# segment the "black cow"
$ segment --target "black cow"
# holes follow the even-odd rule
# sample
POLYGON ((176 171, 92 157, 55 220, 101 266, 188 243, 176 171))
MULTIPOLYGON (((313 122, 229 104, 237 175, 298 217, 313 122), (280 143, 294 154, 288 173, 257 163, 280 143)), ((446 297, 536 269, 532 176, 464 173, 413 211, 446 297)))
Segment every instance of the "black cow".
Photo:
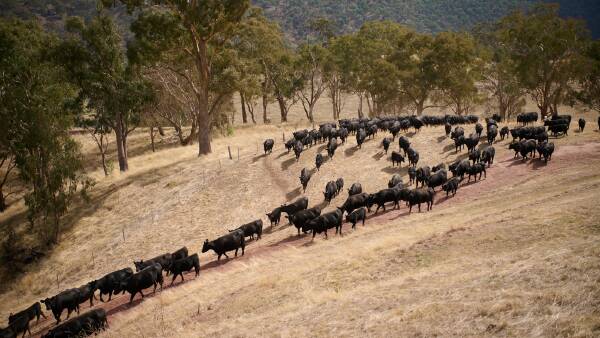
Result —
POLYGON ((9 325, 8 327, 4 328, 0 328, 0 338, 15 338, 17 337, 15 333, 11 328, 9 325))
POLYGON ((432 167, 431 171, 434 172, 436 172, 442 169, 446 169, 446 165, 443 163, 441 163, 437 165, 433 167, 432 167))
POLYGON ((421 167, 416 170, 416 187, 418 187, 420 182, 422 186, 424 186, 427 181, 427 180, 431 174, 431 170, 429 166, 424 166, 426 167, 421 167))
POLYGON ((289 215, 293 214, 301 210, 305 210, 308 206, 308 198, 304 197, 302 197, 289 204, 285 204, 280 207, 281 211, 286 213, 289 215))
POLYGON ((360 128, 356 134, 356 139, 358 148, 360 149, 366 138, 367 137, 365 129, 360 128))
POLYGON ((470 167, 470 162, 468 159, 458 160, 449 166, 449 170, 453 173, 453 177, 456 177, 460 176, 462 181, 464 175, 469 172, 468 171, 470 167))
POLYGON ((475 128, 475 133, 479 136, 477 137, 481 137, 482 131, 483 131, 483 127, 480 123, 476 123, 475 128))
POLYGON ((481 180, 481 176, 483 173, 484 177, 486 177, 486 173, 485 164, 481 163, 478 163, 471 165, 468 171, 469 176, 467 182, 470 182, 471 177, 474 176, 475 181, 477 181, 477 175, 479 175, 479 180, 481 180))
POLYGON ((380 208, 383 208, 383 211, 385 211, 385 203, 392 202, 394 203, 394 208, 399 207, 399 202, 402 198, 402 194, 401 191, 405 188, 402 186, 398 186, 394 188, 383 189, 374 194, 369 195, 367 206, 367 208, 370 212, 371 207, 375 204, 377 204, 377 209, 376 207, 375 213, 377 213, 380 208))
POLYGON ((408 170, 409 180, 409 184, 411 184, 415 183, 416 179, 416 169, 413 167, 409 167, 408 170))
POLYGON ((414 167, 416 166, 419 160, 419 153, 415 150, 413 148, 409 148, 407 152, 408 156, 409 164, 410 165, 414 167))
POLYGON ((97 281, 91 281, 86 284, 81 286, 78 288, 80 293, 79 300, 79 304, 82 304, 89 300, 90 306, 91 308, 93 305, 93 301, 95 297, 95 292, 97 289, 97 281))
POLYGON ((317 170, 319 171, 324 161, 322 154, 321 155, 320 153, 316 155, 315 162, 317 170))
POLYGON ((400 166, 402 162, 404 162, 405 159, 404 158, 399 152, 393 151, 391 155, 392 164, 394 167, 397 162, 399 166, 400 166))
POLYGON ((399 148, 403 150, 405 155, 406 155, 408 150, 410 147, 410 143, 409 139, 404 136, 401 136, 399 139, 399 148))
POLYGON ((492 146, 487 146, 482 152, 481 157, 481 161, 479 162, 486 164, 487 164, 489 168, 493 162, 495 155, 495 148, 492 146))
POLYGON ((496 125, 492 125, 488 127, 487 132, 487 140, 489 144, 493 144, 498 134, 498 129, 496 125))
POLYGON ((452 126, 450 124, 446 123, 444 127, 445 127, 445 132, 446 136, 449 136, 452 130, 452 126))
POLYGON ((454 139, 456 139, 460 137, 460 136, 464 136, 464 129, 461 127, 457 126, 451 134, 451 138, 454 139))
POLYGON ((130 299, 129 303, 133 302, 134 297, 137 293, 141 294, 142 298, 144 298, 143 290, 152 286, 154 286, 153 294, 156 291, 157 285, 160 285, 162 291, 163 283, 163 278, 162 273, 163 267, 159 263, 155 263, 152 265, 147 267, 140 271, 135 273, 126 280, 121 282, 121 286, 122 290, 127 291, 130 295, 130 299))
POLYGON ((535 158, 536 146, 536 141, 532 140, 524 140, 520 142, 519 147, 519 152, 523 158, 523 160, 526 160, 529 154, 533 154, 532 157, 535 158))
POLYGON ((389 147, 392 141, 390 138, 387 137, 382 140, 382 145, 384 149, 386 155, 387 154, 389 147))
POLYGON ((271 225, 271 226, 279 224, 281 215, 281 208, 279 207, 277 208, 276 208, 271 212, 266 214, 270 221, 271 225))
POLYGON ((585 119, 581 118, 578 121, 579 128, 581 132, 583 132, 585 127, 586 122, 585 119))
POLYGON ((235 256, 237 257, 238 250, 241 248, 242 250, 242 256, 244 255, 245 247, 245 237, 243 231, 238 230, 238 231, 231 232, 212 241, 205 240, 204 245, 203 243, 202 254, 212 249, 218 256, 218 262, 223 254, 224 256, 229 259, 227 252, 230 251, 235 250, 235 256))
POLYGON ((332 138, 329 142, 327 146, 328 157, 333 158, 334 155, 338 145, 336 139, 332 138))
POLYGON ((288 154, 293 148, 296 143, 296 140, 292 138, 285 142, 285 147, 287 151, 288 154))
POLYGON ((362 193, 357 194, 349 196, 342 206, 339 209, 348 213, 348 214, 357 209, 361 207, 363 207, 367 206, 369 199, 369 194, 360 192, 362 193))
POLYGON ((146 267, 154 265, 155 263, 159 263, 162 267, 163 269, 167 270, 172 260, 172 255, 171 253, 167 253, 158 256, 151 259, 146 260, 134 261, 134 264, 136 268, 136 272, 138 272, 146 268, 146 267))
POLYGON ((456 154, 460 149, 462 152, 462 149, 465 144, 465 139, 463 135, 457 136, 459 137, 454 138, 455 150, 456 154))
POLYGON ((305 233, 305 227, 308 222, 317 217, 321 214, 321 210, 317 205, 315 207, 300 211, 290 216, 286 216, 289 220, 290 223, 294 225, 297 229, 299 236, 301 228, 305 233))
POLYGON ((183 272, 187 272, 194 268, 196 278, 199 274, 200 270, 200 265, 198 253, 194 253, 193 255, 177 260, 173 261, 169 270, 173 276, 171 284, 172 286, 177 276, 181 276, 182 282, 184 281, 183 272))
POLYGON ((569 126, 568 124, 557 124, 559 125, 549 126, 548 129, 552 134, 554 136, 556 136, 560 134, 564 134, 564 135, 568 136, 568 132, 569 126))
POLYGON ((349 196, 350 196, 362 193, 362 187, 360 183, 353 183, 349 190, 348 191, 349 196))
POLYGON ((51 310, 55 319, 56 319, 57 323, 60 323, 60 318, 62 313, 65 308, 68 312, 67 316, 67 320, 70 316, 71 312, 75 311, 79 312, 79 303, 80 293, 78 289, 68 289, 51 298, 47 298, 40 301, 46 305, 46 310, 51 310))
POLYGON ((413 212, 412 211, 412 206, 416 204, 419 209, 419 213, 421 211, 420 207, 422 203, 427 203, 427 211, 431 210, 433 204, 435 192, 432 188, 423 188, 419 189, 409 190, 407 198, 409 205, 409 213, 413 212))
POLYGON ((516 158, 518 156, 520 148, 520 144, 522 144, 518 141, 514 141, 514 139, 509 145, 509 150, 514 150, 515 154, 514 153, 514 158, 516 158))
POLYGON ((303 168, 301 171, 300 178, 299 176, 300 182, 303 188, 303 192, 307 191, 306 190, 307 185, 309 182, 312 175, 310 171, 306 168, 303 168))
POLYGON ((297 161, 298 161, 301 154, 303 150, 303 143, 300 141, 296 141, 293 147, 294 152, 296 160, 297 161))
POLYGON ((444 184, 442 186, 443 191, 447 192, 446 193, 446 195, 447 197, 451 191, 454 197, 458 189, 460 181, 457 177, 453 177, 453 178, 449 180, 444 184))
POLYGON ((364 226, 365 225, 366 213, 367 213, 365 208, 363 206, 362 208, 355 210, 351 213, 346 216, 346 222, 348 222, 352 223, 352 229, 355 229, 356 224, 360 221, 362 221, 362 225, 364 226))
POLYGON ((394 174, 388 183, 388 188, 392 188, 399 184, 403 184, 401 176, 398 174, 394 174))
POLYGON ((508 136, 509 132, 509 127, 505 126, 506 127, 501 128, 500 133, 501 140, 505 140, 503 139, 508 136))
POLYGON ((476 147, 479 142, 479 137, 476 135, 478 134, 470 134, 468 138, 467 139, 466 137, 464 142, 467 147, 468 150, 470 151, 476 147))
POLYGON ((14 321, 17 317, 22 316, 26 316, 30 321, 36 318, 36 323, 39 322, 40 316, 47 318, 43 312, 42 311, 41 307, 40 302, 35 302, 35 303, 26 309, 16 313, 17 314, 10 314, 8 320, 9 324, 14 321))
POLYGON ((336 181, 337 190, 336 195, 339 195, 344 186, 344 182, 343 178, 338 178, 336 181))
POLYGON ((28 331, 31 337, 31 333, 29 325, 30 319, 28 315, 26 314, 20 314, 22 315, 15 316, 11 319, 13 320, 9 322, 9 326, 10 332, 6 332, 8 334, 12 333, 15 338, 20 332, 24 332, 23 333, 22 337, 25 337, 25 335, 28 331))
POLYGON ((337 186, 335 181, 330 181, 326 184, 325 191, 323 192, 325 200, 328 203, 330 203, 337 193, 337 186))
POLYGON ((469 152, 469 160, 473 161, 473 163, 476 163, 480 161, 481 157, 481 151, 478 149, 474 149, 469 152))
POLYGON ((253 240, 255 234, 257 235, 257 239, 260 239, 262 235, 263 224, 262 220, 259 219, 248 223, 241 226, 233 230, 229 230, 229 232, 240 230, 243 232, 245 237, 251 237, 253 240))
POLYGON ((325 232, 325 236, 327 239, 327 230, 329 229, 336 228, 336 235, 338 232, 342 235, 342 220, 343 212, 339 208, 334 211, 321 215, 314 219, 308 222, 307 226, 311 229, 313 234, 313 240, 317 233, 325 232))
POLYGON ((294 135, 295 140, 300 141, 304 139, 309 133, 310 132, 306 129, 302 130, 293 132, 293 137, 294 135))
POLYGON ((271 153, 275 142, 273 139, 268 139, 263 142, 264 149, 264 154, 271 153))
POLYGON ((345 128, 340 128, 338 132, 338 136, 339 136, 342 143, 343 144, 345 143, 349 133, 347 129, 345 128))
POLYGON ((108 302, 112 297, 113 293, 117 294, 121 292, 121 282, 129 278, 134 273, 132 269, 128 267, 123 269, 112 272, 97 280, 96 283, 96 287, 100 292, 100 300, 104 303, 103 295, 108 293, 109 297, 108 302))
POLYGON ((176 251, 171 254, 172 261, 187 257, 188 255, 188 250, 185 246, 180 249, 176 251))
POLYGON ((537 150, 540 156, 540 160, 543 156, 545 162, 547 163, 548 160, 550 160, 555 148, 554 143, 550 142, 550 143, 546 142, 542 142, 537 145, 537 150))
POLYGON ((87 336, 104 329, 108 326, 106 310, 99 308, 89 311, 79 316, 66 321, 58 326, 51 329, 46 334, 41 337, 45 338, 59 338, 80 337, 87 336))
POLYGON ((434 191, 436 187, 441 186, 447 181, 447 171, 444 169, 440 169, 434 173, 427 179, 427 183, 428 187, 434 189, 434 191))

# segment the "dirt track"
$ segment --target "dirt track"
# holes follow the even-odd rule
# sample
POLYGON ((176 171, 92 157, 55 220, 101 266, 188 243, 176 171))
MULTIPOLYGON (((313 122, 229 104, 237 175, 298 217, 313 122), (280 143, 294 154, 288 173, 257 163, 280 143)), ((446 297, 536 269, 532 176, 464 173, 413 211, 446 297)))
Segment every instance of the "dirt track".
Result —
MULTIPOLYGON (((463 183, 455 196, 446 197, 443 192, 438 192, 433 210, 454 204, 461 203, 474 199, 481 193, 493 191, 509 183, 518 184, 539 175, 551 175, 556 172, 569 169, 573 162, 589 160, 591 158, 600 159, 600 143, 595 142, 578 145, 568 145, 559 147, 553 156, 552 161, 546 164, 538 159, 524 161, 503 154, 502 158, 497 157, 492 167, 488 169, 486 178, 476 182, 463 183)), ((200 280, 204 274, 225 271, 233 266, 232 262, 243 262, 267 255, 276 255, 277 251, 285 246, 300 246, 311 240, 309 236, 296 236, 294 232, 290 232, 290 236, 272 244, 255 247, 253 241, 247 247, 248 255, 234 259, 227 259, 217 262, 215 258, 202 264, 200 280)), ((130 305, 129 303, 129 294, 116 296, 110 303, 95 302, 96 306, 100 306, 106 310, 109 316, 116 313, 138 306, 144 301, 138 295, 130 305)), ((384 212, 370 215, 367 224, 374 221, 378 223, 386 223, 404 216, 408 216, 408 209, 403 206, 398 210, 388 209, 384 212)), ((54 321, 48 311, 48 319, 42 321, 37 325, 32 322, 32 332, 36 337, 41 335, 54 325, 54 321)), ((283 189, 288 189, 286 182, 280 179, 274 178, 278 186, 283 189)), ((193 273, 187 273, 185 283, 193 283, 193 273)), ((264 164, 270 172, 274 171, 267 159, 263 158, 264 164)), ((151 293, 151 289, 145 289, 146 298, 156 295, 151 293)), ((81 312, 85 312, 89 307, 89 303, 81 305, 81 312)), ((165 289, 169 288, 171 278, 165 278, 165 289)), ((268 236, 273 229, 267 227, 263 236, 268 236)), ((182 282, 178 279, 172 287, 177 287, 182 282)), ((280 225, 274 229, 276 230, 290 226, 280 225)), ((346 223, 345 231, 351 231, 346 223)), ((356 231, 361 231, 359 226, 356 231)), ((63 319, 67 316, 63 313, 63 319)))

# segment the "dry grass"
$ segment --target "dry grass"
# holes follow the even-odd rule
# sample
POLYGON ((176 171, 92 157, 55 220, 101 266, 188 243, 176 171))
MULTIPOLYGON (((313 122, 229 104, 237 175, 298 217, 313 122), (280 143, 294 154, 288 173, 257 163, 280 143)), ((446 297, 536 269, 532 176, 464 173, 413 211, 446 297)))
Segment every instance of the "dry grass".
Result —
MULTIPOLYGON (((203 272, 200 277, 110 316, 111 329, 103 335, 112 337, 133 336, 224 336, 517 336, 599 336, 600 324, 597 311, 600 293, 599 228, 600 213, 595 205, 600 191, 599 156, 587 156, 598 151, 596 126, 589 122, 587 132, 555 140, 559 149, 569 144, 573 151, 584 151, 585 158, 557 156, 549 166, 534 169, 535 165, 514 166, 514 178, 507 169, 491 168, 488 181, 460 190, 455 199, 435 206, 432 212, 404 216, 405 209, 382 214, 353 231, 346 227, 344 236, 333 236, 328 240, 295 237, 295 228, 284 225, 268 231, 259 242, 249 244, 246 257, 203 272)), ((323 146, 314 147, 304 153, 297 164, 284 150, 280 138, 302 124, 297 110, 288 124, 239 128, 233 137, 214 139, 213 154, 198 159, 195 146, 164 149, 156 153, 143 153, 130 159, 130 172, 103 178, 99 170, 93 174, 98 180, 91 206, 77 208, 69 219, 69 228, 52 254, 4 287, 0 299, 0 318, 17 308, 68 287, 76 286, 123 266, 130 266, 133 259, 152 256, 184 246, 197 252, 205 238, 213 238, 242 223, 259 218, 279 204, 302 196, 298 177, 302 167, 314 168, 314 156, 323 146), (276 139, 275 151, 268 157, 262 156, 262 141, 269 137, 276 139), (232 148, 234 160, 228 160, 227 145, 232 148)), ((347 187, 359 181, 367 192, 385 187, 392 173, 399 172, 380 152, 381 134, 358 151, 353 138, 311 179, 306 195, 312 205, 321 203, 326 182, 343 176, 347 187)), ((452 142, 442 137, 442 128, 427 128, 410 138, 425 165, 454 161, 457 155, 447 150, 452 142)), ((131 137, 132 148, 146 146, 148 134, 140 132, 131 137)), ((510 158, 505 141, 496 145, 498 161, 510 158)), ((13 205, 1 222, 23 211, 22 205, 13 205)), ((324 99, 318 117, 325 121, 330 111, 324 99)), ((201 254, 202 265, 214 259, 213 254, 201 254)), ((333 201, 329 209, 344 202, 345 193, 333 201)))

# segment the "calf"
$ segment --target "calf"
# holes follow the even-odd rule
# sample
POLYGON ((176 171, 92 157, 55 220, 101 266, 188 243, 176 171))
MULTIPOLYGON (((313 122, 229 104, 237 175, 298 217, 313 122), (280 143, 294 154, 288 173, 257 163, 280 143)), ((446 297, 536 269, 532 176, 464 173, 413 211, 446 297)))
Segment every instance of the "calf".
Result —
POLYGON ((79 299, 79 304, 82 304, 89 300, 90 306, 91 307, 93 307, 93 301, 95 296, 95 292, 97 288, 96 285, 97 281, 92 281, 88 283, 79 287, 78 289, 80 294, 79 299))
POLYGON ((169 270, 173 276, 171 284, 172 286, 177 276, 181 276, 182 282, 184 281, 183 272, 187 272, 194 268, 196 278, 199 274, 200 270, 199 256, 196 252, 195 254, 175 261, 173 261, 169 270))
POLYGON ((486 172, 485 165, 482 163, 478 163, 471 165, 468 171, 469 176, 467 182, 470 182, 471 177, 474 176, 475 181, 477 181, 477 175, 479 175, 479 180, 481 180, 481 175, 483 174, 485 178, 486 176, 486 172))
POLYGON ((238 250, 241 248, 242 252, 242 256, 244 255, 245 245, 245 237, 242 231, 238 230, 238 231, 231 232, 212 241, 205 240, 204 245, 203 243, 202 254, 212 249, 218 256, 218 262, 223 254, 224 256, 229 259, 227 252, 235 250, 235 256, 237 257, 238 250))
POLYGON ((332 202, 331 201, 335 196, 337 192, 337 186, 335 182, 334 181, 330 181, 326 184, 325 191, 323 192, 325 200, 328 203, 332 202))
POLYGON ((281 208, 279 207, 277 208, 276 208, 271 212, 266 214, 270 221, 271 225, 271 226, 279 224, 281 215, 281 208))
POLYGON ((308 169, 304 168, 301 170, 301 174, 299 178, 300 180, 300 182, 303 188, 303 192, 307 191, 306 190, 307 185, 309 182, 312 175, 310 171, 308 169))
POLYGON ((112 272, 97 280, 96 283, 96 287, 100 292, 100 300, 104 303, 103 294, 109 294, 108 302, 111 300, 113 293, 117 294, 121 292, 121 282, 129 278, 134 273, 132 269, 128 267, 123 269, 112 272))
POLYGON ((420 182, 422 186, 424 186, 427 181, 427 180, 431 174, 431 170, 429 166, 424 166, 426 167, 421 167, 416 170, 416 186, 418 187, 420 182))
POLYGON ((388 188, 392 188, 398 185, 398 184, 403 184, 401 176, 398 174, 394 174, 388 183, 388 188))
POLYGON ((271 153, 274 145, 274 140, 272 139, 268 139, 263 142, 264 149, 264 154, 271 153))
POLYGON ((40 301, 46 305, 46 310, 51 310, 55 319, 56 319, 57 323, 60 323, 60 318, 63 311, 66 308, 68 312, 67 316, 67 320, 72 312, 75 311, 79 312, 79 303, 80 293, 78 289, 68 289, 51 298, 47 298, 40 301))
POLYGON ((403 150, 405 155, 406 155, 408 150, 410 147, 410 143, 409 139, 404 136, 401 136, 399 139, 399 148, 403 150))
POLYGON ((348 191, 349 196, 350 196, 362 193, 362 187, 360 183, 353 183, 351 187, 348 191))
POLYGON ((478 149, 474 149, 469 152, 469 159, 475 163, 479 162, 481 158, 481 151, 478 149))
POLYGON ((579 128, 581 132, 583 132, 585 127, 586 122, 585 119, 581 118, 578 121, 579 128))
POLYGON ((409 205, 409 215, 412 211, 412 206, 417 204, 419 209, 419 213, 421 211, 420 207, 422 203, 427 203, 427 211, 431 210, 432 208, 435 193, 432 188, 423 188, 411 190, 408 194, 408 198, 407 198, 409 205))
POLYGON ((322 154, 318 153, 316 156, 315 162, 317 170, 319 171, 324 161, 322 154))
POLYGON ((365 208, 363 207, 361 208, 356 210, 346 216, 346 222, 348 222, 352 223, 352 229, 355 229, 356 223, 360 221, 362 221, 362 225, 364 226, 365 225, 366 213, 367 213, 365 208))
POLYGON ((325 232, 325 236, 327 239, 327 230, 334 228, 336 229, 336 235, 339 231, 340 236, 342 233, 342 218, 343 212, 339 208, 334 211, 324 214, 312 220, 308 224, 312 231, 313 237, 312 235, 313 240, 317 233, 325 232))
POLYGON ((241 230, 243 233, 245 237, 251 237, 253 240, 256 233, 257 239, 260 239, 262 235, 263 224, 262 220, 259 219, 248 223, 241 226, 233 230, 229 230, 230 233, 234 231, 241 230))
POLYGON ((301 197, 292 203, 288 204, 285 204, 280 207, 281 212, 285 212, 289 215, 293 214, 301 210, 305 210, 308 206, 308 198, 304 197, 301 197))
POLYGON ((148 260, 133 261, 136 268, 136 272, 138 272, 146 268, 146 267, 154 265, 155 263, 159 263, 162 267, 162 268, 166 270, 169 266, 172 260, 172 256, 170 253, 166 253, 158 256, 148 260))
POLYGON ((460 181, 457 177, 453 177, 453 178, 449 180, 444 184, 442 186, 443 191, 447 192, 446 193, 446 195, 447 197, 451 191, 454 197, 458 189, 460 181))
POLYGON ((427 180, 427 184, 429 188, 431 188, 435 190, 436 187, 441 186, 447 181, 447 172, 445 169, 441 169, 436 172, 430 176, 427 180))
POLYGON ((500 135, 502 141, 503 140, 508 136, 509 132, 509 128, 507 126, 503 127, 500 131, 500 135))
POLYGON ((409 165, 410 165, 414 167, 416 166, 419 160, 419 153, 415 150, 413 148, 409 148, 407 152, 408 154, 409 165))
POLYGON ((554 143, 543 142, 543 143, 538 144, 537 149, 538 152, 540 156, 540 160, 543 157, 546 164, 548 160, 551 160, 551 157, 554 151, 554 143))
POLYGON ((108 326, 106 310, 99 308, 89 311, 79 316, 65 322, 49 330, 46 334, 41 337, 46 338, 54 338, 77 337, 82 337, 87 336, 104 329, 108 326))
POLYGON ((492 146, 488 146, 482 151, 481 158, 481 163, 487 164, 489 168, 493 162, 495 155, 495 148, 492 146))
POLYGON ((398 163, 399 167, 403 161, 404 163, 404 158, 399 152, 393 151, 391 155, 392 165, 395 166, 395 163, 398 163))
POLYGON ((331 140, 330 138, 327 148, 328 156, 332 159, 334 155, 338 145, 336 139, 332 138, 331 140))
POLYGON ((369 199, 369 194, 365 193, 357 193, 359 194, 352 195, 348 197, 344 203, 339 209, 348 213, 348 214, 355 210, 356 209, 367 206, 369 199))
POLYGON ((40 316, 47 318, 42 311, 41 307, 40 302, 35 302, 35 303, 26 309, 16 313, 17 314, 10 314, 8 319, 9 325, 15 319, 20 316, 25 316, 30 319, 28 320, 34 320, 32 319, 36 318, 36 323, 39 322, 40 316))
POLYGON ((336 195, 340 195, 339 194, 343 188, 344 184, 344 182, 343 178, 338 178, 336 181, 336 186, 337 188, 336 195))
POLYGON ((387 154, 389 147, 392 141, 390 138, 386 137, 382 140, 382 145, 384 149, 385 153, 386 154, 387 154))
POLYGON ((298 235, 300 235, 301 228, 305 233, 305 227, 308 222, 317 217, 321 214, 321 210, 318 206, 304 210, 300 211, 292 215, 288 216, 289 222, 294 225, 297 229, 298 235))

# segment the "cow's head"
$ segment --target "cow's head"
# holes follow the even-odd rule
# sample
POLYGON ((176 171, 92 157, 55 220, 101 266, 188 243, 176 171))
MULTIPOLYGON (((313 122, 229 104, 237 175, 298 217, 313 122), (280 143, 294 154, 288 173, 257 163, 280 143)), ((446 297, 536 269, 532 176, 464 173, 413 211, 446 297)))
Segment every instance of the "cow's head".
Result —
POLYGON ((203 244, 202 251, 202 253, 204 253, 211 249, 212 247, 211 243, 210 243, 207 238, 203 244))
POLYGON ((138 261, 134 261, 134 264, 136 268, 136 272, 138 272, 144 268, 144 263, 143 265, 144 261, 142 260, 138 261))
POLYGON ((54 297, 50 298, 47 298, 43 300, 39 301, 44 304, 45 304, 46 308, 46 310, 51 310, 53 303, 54 297))

